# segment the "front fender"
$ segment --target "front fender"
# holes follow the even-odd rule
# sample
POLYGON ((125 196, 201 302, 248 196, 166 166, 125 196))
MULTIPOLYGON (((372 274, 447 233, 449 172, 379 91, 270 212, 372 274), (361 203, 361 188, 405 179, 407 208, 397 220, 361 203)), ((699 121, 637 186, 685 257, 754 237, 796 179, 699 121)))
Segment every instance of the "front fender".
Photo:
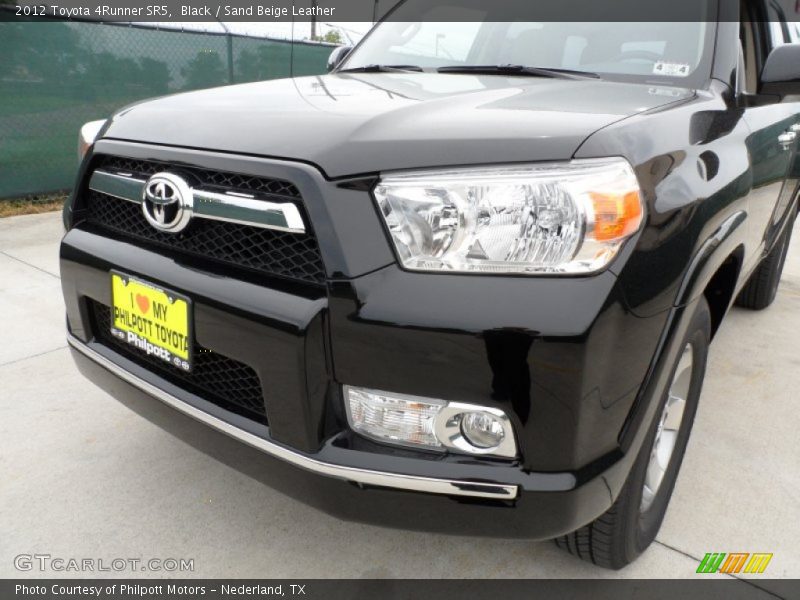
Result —
POLYGON ((726 218, 711 236, 706 239, 694 256, 685 274, 674 303, 675 307, 685 305, 699 298, 704 292, 712 278, 722 265, 732 256, 736 257, 740 266, 743 259, 743 236, 741 228, 746 221, 747 215, 745 211, 738 211, 726 218))
POLYGON ((743 252, 741 240, 742 228, 747 216, 744 211, 737 211, 724 220, 714 233, 705 240, 693 257, 682 280, 673 306, 668 312, 665 326, 646 377, 619 437, 620 447, 631 465, 638 454, 649 426, 655 417, 658 401, 666 391, 670 381, 671 368, 682 350, 682 343, 697 305, 708 284, 723 264, 732 256, 741 262, 743 252))

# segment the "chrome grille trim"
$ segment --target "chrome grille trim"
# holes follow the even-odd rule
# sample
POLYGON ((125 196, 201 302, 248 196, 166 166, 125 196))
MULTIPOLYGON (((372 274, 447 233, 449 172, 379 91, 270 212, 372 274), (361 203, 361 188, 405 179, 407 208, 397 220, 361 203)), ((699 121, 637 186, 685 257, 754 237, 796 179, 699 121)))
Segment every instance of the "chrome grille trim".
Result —
MULTIPOLYGON (((208 191, 191 187, 193 202, 193 217, 227 222, 301 234, 306 233, 306 226, 298 207, 291 202, 279 203, 245 197, 241 194, 232 195, 208 191)), ((126 175, 113 173, 99 169, 93 172, 89 182, 89 189, 100 193, 141 205, 146 180, 126 175)))

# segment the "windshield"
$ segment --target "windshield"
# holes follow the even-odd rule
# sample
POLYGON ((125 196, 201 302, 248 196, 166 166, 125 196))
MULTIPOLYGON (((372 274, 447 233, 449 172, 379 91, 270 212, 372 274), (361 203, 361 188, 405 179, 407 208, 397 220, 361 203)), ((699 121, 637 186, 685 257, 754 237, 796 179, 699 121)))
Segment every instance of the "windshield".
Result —
MULTIPOLYGON (((420 11, 431 19, 415 22, 381 22, 344 62, 343 69, 361 68, 371 65, 418 66, 427 71, 445 67, 489 66, 514 65, 595 73, 604 78, 691 87, 702 87, 710 76, 714 23, 702 22, 590 22, 490 22, 479 19, 486 16, 471 8, 468 15, 471 21, 442 22, 439 7, 420 11)), ((422 0, 409 0, 413 4, 422 0)))

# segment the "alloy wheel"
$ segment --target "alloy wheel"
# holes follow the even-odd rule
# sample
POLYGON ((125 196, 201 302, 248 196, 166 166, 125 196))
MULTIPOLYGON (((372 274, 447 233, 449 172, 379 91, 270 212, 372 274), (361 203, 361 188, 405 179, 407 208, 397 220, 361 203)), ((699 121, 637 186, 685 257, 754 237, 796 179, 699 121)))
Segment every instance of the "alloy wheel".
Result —
POLYGON ((644 513, 651 507, 663 480, 675 448, 684 414, 692 379, 693 367, 693 349, 692 344, 688 342, 683 351, 669 389, 667 400, 661 413, 647 468, 640 507, 640 512, 644 513))

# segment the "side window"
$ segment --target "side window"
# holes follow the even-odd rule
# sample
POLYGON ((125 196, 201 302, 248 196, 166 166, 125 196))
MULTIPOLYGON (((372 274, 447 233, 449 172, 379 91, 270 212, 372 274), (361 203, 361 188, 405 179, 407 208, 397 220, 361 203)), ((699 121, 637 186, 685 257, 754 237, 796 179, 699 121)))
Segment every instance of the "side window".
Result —
POLYGON ((775 10, 779 12, 782 21, 786 21, 786 29, 785 33, 790 43, 800 43, 800 1, 796 0, 772 0, 775 5, 775 10))
POLYGON ((784 10, 775 0, 770 0, 767 4, 767 15, 769 23, 769 29, 771 46, 774 47, 788 43, 790 43, 791 37, 784 10))
POLYGON ((773 47, 789 43, 788 34, 788 29, 785 24, 771 20, 770 20, 769 24, 770 36, 773 47))

